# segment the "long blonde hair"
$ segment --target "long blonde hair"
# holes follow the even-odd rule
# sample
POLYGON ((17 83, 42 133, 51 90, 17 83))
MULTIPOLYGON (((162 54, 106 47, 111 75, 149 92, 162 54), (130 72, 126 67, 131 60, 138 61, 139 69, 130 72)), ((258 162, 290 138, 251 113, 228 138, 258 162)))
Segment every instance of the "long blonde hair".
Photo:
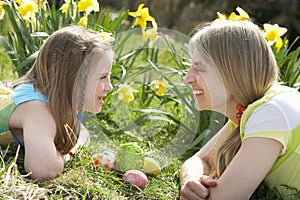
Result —
MULTIPOLYGON (((215 24, 209 24, 198 30, 191 40, 190 46, 195 46, 198 51, 207 59, 216 66, 220 73, 226 88, 236 99, 242 106, 246 107, 253 102, 261 98, 272 84, 278 80, 278 69, 274 55, 271 49, 264 38, 259 28, 251 22, 242 22, 224 21, 226 22, 215 24)), ((241 144, 239 126, 229 137, 219 149, 217 155, 211 176, 219 178, 239 149, 241 144)))
POLYGON ((47 97, 50 110, 53 117, 55 119, 57 132, 54 141, 56 147, 62 154, 66 154, 76 143, 78 138, 79 132, 78 120, 73 115, 72 110, 81 110, 82 108, 83 95, 85 87, 87 76, 89 69, 80 69, 83 68, 97 67, 89 65, 89 60, 84 59, 96 48, 101 49, 102 56, 106 55, 105 53, 113 50, 110 44, 104 41, 95 33, 85 28, 74 26, 68 26, 60 29, 49 36, 49 37, 40 49, 37 57, 33 66, 26 75, 22 77, 13 83, 14 86, 24 83, 31 83, 37 88, 47 97), (74 108, 75 105, 72 105, 73 87, 78 73, 84 72, 83 74, 79 74, 81 82, 81 93, 78 107, 74 108), (66 125, 71 128, 71 131, 65 129, 66 125))

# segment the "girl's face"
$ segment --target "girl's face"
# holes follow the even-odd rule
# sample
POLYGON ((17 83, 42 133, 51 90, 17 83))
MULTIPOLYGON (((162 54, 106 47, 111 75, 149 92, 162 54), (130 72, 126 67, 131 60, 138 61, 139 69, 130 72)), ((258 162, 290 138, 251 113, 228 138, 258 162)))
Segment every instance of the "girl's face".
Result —
POLYGON ((184 82, 192 88, 194 96, 195 102, 195 106, 197 110, 212 110, 226 114, 226 106, 232 96, 230 95, 225 87, 220 74, 216 66, 214 66, 205 61, 204 57, 199 53, 196 49, 192 56, 192 65, 185 77, 184 82))
POLYGON ((101 111, 101 108, 104 103, 104 99, 108 92, 112 91, 113 88, 110 81, 110 76, 112 65, 113 57, 113 53, 111 52, 106 53, 106 55, 97 54, 97 50, 93 50, 96 51, 91 58, 91 66, 89 66, 90 70, 88 75, 87 80, 85 91, 85 97, 83 106, 83 110, 86 111, 91 112, 95 114, 101 111))

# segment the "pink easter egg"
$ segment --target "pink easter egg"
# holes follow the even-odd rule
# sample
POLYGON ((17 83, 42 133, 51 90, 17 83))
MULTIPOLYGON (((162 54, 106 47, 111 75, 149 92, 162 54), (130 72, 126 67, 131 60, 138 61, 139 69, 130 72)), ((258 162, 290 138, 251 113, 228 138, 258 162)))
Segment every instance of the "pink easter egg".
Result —
POLYGON ((147 177, 142 171, 136 170, 130 170, 126 172, 123 177, 123 180, 128 183, 132 186, 136 188, 136 187, 143 188, 145 187, 148 182, 148 178, 147 177))

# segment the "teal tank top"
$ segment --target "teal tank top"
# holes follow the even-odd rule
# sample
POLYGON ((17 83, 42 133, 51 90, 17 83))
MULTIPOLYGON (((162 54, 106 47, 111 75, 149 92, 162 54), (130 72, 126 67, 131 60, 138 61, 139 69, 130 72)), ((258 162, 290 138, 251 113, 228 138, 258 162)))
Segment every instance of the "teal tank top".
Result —
MULTIPOLYGON (((37 100, 45 102, 48 102, 47 98, 42 94, 41 93, 34 90, 34 88, 33 84, 28 83, 24 83, 19 85, 14 88, 9 88, 5 86, 0 84, 0 136, 2 135, 1 134, 9 132, 9 120, 11 116, 12 113, 17 106, 23 103, 28 101, 37 100)), ((19 144, 19 142, 12 136, 12 138, 15 143, 19 144)), ((1 141, 1 136, 0 139, 1 141)))

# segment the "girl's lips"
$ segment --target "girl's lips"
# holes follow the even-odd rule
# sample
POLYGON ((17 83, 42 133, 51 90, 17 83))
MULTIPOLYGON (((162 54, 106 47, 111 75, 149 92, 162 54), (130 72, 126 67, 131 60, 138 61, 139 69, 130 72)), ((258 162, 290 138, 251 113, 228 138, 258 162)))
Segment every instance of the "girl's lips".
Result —
POLYGON ((104 97, 100 96, 98 96, 97 99, 97 101, 101 103, 102 105, 104 102, 104 97))

